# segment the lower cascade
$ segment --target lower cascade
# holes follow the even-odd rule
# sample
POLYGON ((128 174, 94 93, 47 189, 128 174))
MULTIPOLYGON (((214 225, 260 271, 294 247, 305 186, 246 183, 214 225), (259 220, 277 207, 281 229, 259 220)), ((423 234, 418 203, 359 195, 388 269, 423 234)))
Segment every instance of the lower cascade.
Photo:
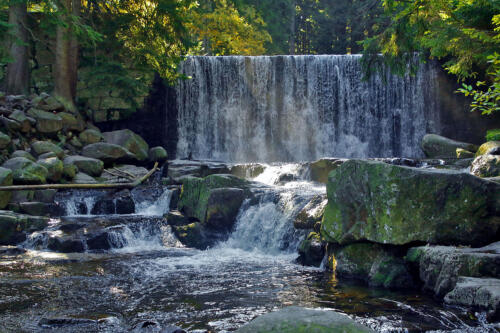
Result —
MULTIPOLYGON (((315 318, 326 326, 354 325, 361 331, 396 332, 424 331, 443 332, 495 332, 494 314, 484 306, 474 312, 463 306, 444 307, 441 301, 420 290, 421 286, 452 303, 460 304, 464 288, 486 282, 480 277, 462 278, 453 267, 474 259, 478 267, 494 267, 498 256, 498 244, 475 251, 450 247, 427 247, 419 240, 401 247, 359 239, 352 243, 340 240, 327 246, 323 237, 329 237, 330 224, 323 220, 332 214, 332 188, 325 186, 325 173, 343 167, 345 177, 357 177, 348 173, 350 166, 358 163, 353 172, 377 167, 382 178, 385 168, 417 173, 412 177, 431 177, 456 173, 461 171, 437 171, 436 167, 449 167, 444 160, 375 159, 362 161, 330 158, 314 162, 259 164, 228 164, 198 161, 173 161, 169 162, 168 177, 131 190, 93 190, 91 197, 78 190, 59 192, 55 198, 60 217, 53 217, 44 228, 27 234, 26 240, 17 248, 1 248, 12 269, 21 271, 22 279, 2 272, 0 294, 10 304, 35 304, 22 320, 13 312, 0 312, 3 327, 8 330, 31 331, 49 329, 67 332, 95 331, 110 332, 129 331, 138 332, 182 329, 188 332, 252 332, 260 326, 291 319, 298 326, 302 317, 315 318), (430 260, 441 275, 433 276, 424 263, 430 260), (446 259, 451 250, 456 261, 451 265, 446 259), (284 307, 285 309, 262 317, 258 316, 284 307), (243 325, 256 317, 260 318, 247 326, 243 325), (182 182, 182 187, 166 183, 182 182), (27 290, 25 280, 31 281, 27 290)), ((360 191, 346 187, 340 192, 357 200, 360 208, 348 216, 360 213, 364 203, 352 191, 360 191)), ((355 233, 344 229, 345 237, 360 237, 355 233)), ((328 182, 337 181, 331 172, 328 182)), ((365 235, 378 236, 359 229, 365 235)), ((344 186, 341 177, 337 186, 344 186)))

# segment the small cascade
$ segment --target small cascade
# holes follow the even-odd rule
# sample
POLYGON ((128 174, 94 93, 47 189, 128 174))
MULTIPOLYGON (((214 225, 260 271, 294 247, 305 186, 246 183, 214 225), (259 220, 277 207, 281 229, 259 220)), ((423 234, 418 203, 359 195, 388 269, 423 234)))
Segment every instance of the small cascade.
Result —
POLYGON ((167 188, 163 188, 160 196, 151 203, 151 198, 142 198, 142 201, 138 196, 132 195, 135 203, 135 208, 136 214, 140 215, 149 216, 162 216, 170 211, 170 203, 172 196, 172 191, 167 188))

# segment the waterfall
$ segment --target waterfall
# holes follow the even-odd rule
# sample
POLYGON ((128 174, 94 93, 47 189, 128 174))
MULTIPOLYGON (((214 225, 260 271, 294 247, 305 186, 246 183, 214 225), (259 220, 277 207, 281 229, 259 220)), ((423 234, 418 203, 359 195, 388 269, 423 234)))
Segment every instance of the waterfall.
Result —
POLYGON ((180 81, 176 88, 178 133, 177 156, 181 158, 191 155, 195 158, 237 162, 308 161, 326 156, 343 157, 421 157, 420 140, 426 132, 436 132, 439 128, 439 118, 437 96, 437 72, 432 64, 421 64, 415 75, 397 76, 387 72, 385 76, 373 75, 369 80, 364 81, 359 55, 321 55, 323 56, 189 57, 181 66, 181 73, 191 78, 180 81))

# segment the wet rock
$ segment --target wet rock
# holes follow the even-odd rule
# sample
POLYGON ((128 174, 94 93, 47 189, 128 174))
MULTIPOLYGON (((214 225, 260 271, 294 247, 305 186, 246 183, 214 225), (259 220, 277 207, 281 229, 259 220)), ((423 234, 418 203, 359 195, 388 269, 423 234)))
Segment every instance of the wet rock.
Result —
POLYGON ((12 158, 3 163, 2 167, 12 170, 13 174, 13 180, 15 184, 42 184, 46 183, 46 179, 48 175, 48 170, 44 167, 25 158, 21 157, 15 157, 17 158, 12 158))
POLYGON ((286 174, 281 174, 278 178, 276 182, 276 184, 281 184, 281 185, 285 183, 297 180, 297 177, 294 175, 290 173, 284 173, 286 174))
POLYGON ((10 136, 7 135, 2 132, 0 132, 0 149, 4 149, 10 144, 11 140, 10 136))
POLYGON ((55 189, 47 189, 43 190, 38 190, 34 191, 34 200, 37 201, 45 203, 53 203, 54 201, 55 195, 57 194, 57 190, 55 189))
POLYGON ((476 152, 479 148, 475 145, 468 143, 456 141, 445 137, 434 134, 426 134, 422 140, 421 146, 425 154, 429 158, 456 158, 456 152, 457 148, 461 148, 468 151, 472 152, 476 152))
POLYGON ((497 155, 499 154, 500 146, 500 141, 488 141, 480 146, 476 153, 476 157, 487 154, 497 155))
POLYGON ((461 148, 457 148, 456 151, 456 157, 459 159, 463 159, 474 158, 475 154, 476 153, 471 152, 461 148))
POLYGON ((38 164, 46 168, 48 172, 46 179, 52 182, 57 182, 62 178, 63 172, 63 162, 59 159, 56 157, 50 157, 52 158, 41 159, 37 161, 38 164))
POLYGON ((240 208, 245 197, 244 190, 237 188, 217 188, 209 191, 206 212, 205 227, 222 232, 229 232, 233 227, 240 208))
POLYGON ((177 187, 170 190, 172 191, 170 202, 170 210, 175 210, 178 208, 178 204, 180 196, 181 191, 180 188, 177 187))
POLYGON ((449 246, 428 246, 412 248, 407 253, 406 260, 411 264, 415 265, 419 274, 420 280, 424 282, 424 289, 431 291, 439 297, 442 297, 454 288, 459 276, 478 277, 487 277, 500 278, 500 241, 485 247, 476 249, 470 248, 460 248, 449 246))
POLYGON ((22 150, 16 150, 11 154, 11 158, 20 157, 26 158, 34 162, 36 162, 35 156, 34 158, 29 152, 22 150))
POLYGON ((410 271, 400 253, 395 249, 389 248, 379 244, 369 243, 357 243, 344 246, 329 245, 329 266, 339 278, 360 280, 371 286, 389 288, 414 288, 414 283, 410 271))
POLYGON ((37 156, 39 156, 45 153, 51 152, 55 154, 57 157, 62 158, 64 157, 64 153, 63 149, 49 141, 36 141, 32 143, 31 147, 31 151, 37 156))
POLYGON ((47 244, 47 248, 55 252, 64 253, 80 253, 85 252, 85 246, 84 241, 70 237, 50 237, 47 244))
POLYGON ((300 244, 298 250, 299 255, 298 262, 304 265, 310 266, 314 266, 318 267, 320 266, 325 254, 325 244, 323 243, 319 234, 312 231, 300 244))
POLYGON ((85 144, 90 144, 97 143, 104 140, 102 139, 104 139, 100 131, 93 129, 87 129, 85 130, 79 134, 79 138, 82 143, 85 144))
POLYGON ((310 168, 311 180, 314 181, 324 183, 326 184, 328 180, 328 175, 331 171, 336 169, 346 161, 345 159, 328 158, 324 158, 311 163, 309 167, 310 168))
POLYGON ((51 204, 39 202, 21 202, 19 203, 20 211, 23 213, 31 215, 42 216, 49 216, 52 210, 51 204))
POLYGON ((30 121, 24 112, 19 110, 16 110, 10 114, 9 118, 15 121, 20 124, 20 130, 21 132, 26 133, 30 132, 31 128, 31 123, 30 121))
POLYGON ((136 156, 137 160, 142 161, 146 160, 148 158, 149 146, 140 136, 136 134, 132 131, 128 129, 119 130, 110 132, 102 132, 105 142, 123 147, 124 148, 136 156))
POLYGON ((248 187, 249 182, 231 175, 211 175, 205 178, 187 177, 184 182, 178 206, 180 211, 181 211, 189 217, 195 218, 202 223, 205 223, 207 216, 207 208, 211 190, 219 188, 229 188, 244 189, 248 187))
POLYGON ((318 195, 313 197, 299 213, 294 221, 294 227, 297 229, 313 229, 316 223, 321 221, 327 202, 326 196, 322 195, 318 195))
POLYGON ((118 161, 128 158, 131 153, 122 147, 118 145, 102 142, 91 144, 84 147, 82 151, 82 155, 88 157, 101 160, 106 164, 111 164, 118 161))
POLYGON ((231 166, 230 171, 230 173, 238 177, 247 179, 250 178, 254 178, 258 176, 264 172, 265 168, 265 166, 260 164, 253 163, 249 163, 247 164, 242 164, 231 166))
POLYGON ((48 217, 33 216, 15 213, 10 211, 0 211, 0 245, 15 245, 25 240, 26 238, 26 233, 30 233, 35 231, 39 231, 43 229, 47 226, 49 219, 48 217))
POLYGON ((78 184, 97 184, 98 182, 92 177, 82 172, 78 172, 73 179, 73 183, 78 184))
MULTIPOLYGON (((11 186, 13 183, 13 172, 9 169, 1 167, 0 168, 0 186, 11 186)), ((12 197, 12 192, 10 191, 0 191, 0 209, 4 209, 10 201, 12 197)))
POLYGON ((86 242, 89 250, 107 250, 111 249, 113 244, 112 244, 109 233, 108 232, 104 232, 96 235, 89 236, 89 237, 86 242))
POLYGON ((173 226, 174 233, 182 244, 186 245, 185 246, 199 249, 204 250, 209 246, 214 243, 215 239, 209 239, 205 233, 203 228, 199 222, 196 222, 185 225, 179 226, 173 226))
POLYGON ((115 209, 116 214, 133 214, 135 211, 135 204, 133 199, 129 190, 126 190, 119 192, 114 195, 115 209))
POLYGON ((471 173, 479 177, 495 177, 500 176, 500 155, 494 155, 484 154, 476 157, 472 163, 471 168, 471 173))
POLYGON ((78 169, 78 170, 91 176, 97 177, 101 175, 104 167, 104 163, 98 159, 87 157, 76 155, 72 155, 74 156, 69 156, 64 159, 64 165, 75 165, 78 169))
POLYGON ((355 322, 346 315, 331 311, 310 309, 295 306, 282 309, 278 311, 269 313, 258 317, 236 331, 239 333, 282 333, 307 332, 327 333, 334 332, 373 332, 371 329, 355 322))
POLYGON ((165 216, 169 225, 174 226, 180 226, 189 224, 190 222, 189 218, 188 218, 180 212, 176 210, 171 210, 165 216))
POLYGON ((63 126, 63 121, 61 117, 53 113, 33 108, 32 108, 26 113, 32 117, 36 120, 36 126, 37 130, 41 133, 48 134, 54 134, 62 130, 63 126))
POLYGON ((167 160, 168 156, 167 152, 163 147, 160 146, 149 149, 148 155, 149 161, 154 162, 164 162, 167 160))
POLYGON ((491 321, 498 321, 500 318, 500 279, 483 278, 459 277, 454 289, 446 295, 444 299, 446 303, 464 306, 480 308, 484 310, 488 310, 488 319, 491 321))
POLYGON ((95 203, 93 209, 92 207, 91 214, 94 215, 104 215, 115 214, 115 205, 113 199, 101 199, 95 203))
POLYGON ((322 234, 328 242, 346 244, 358 241, 369 241, 378 243, 400 245, 416 242, 423 242, 443 244, 459 244, 477 246, 485 245, 496 239, 500 226, 500 185, 481 179, 466 173, 456 171, 420 169, 396 166, 373 161, 351 160, 330 173, 327 189, 328 203, 325 210, 322 225, 322 234))

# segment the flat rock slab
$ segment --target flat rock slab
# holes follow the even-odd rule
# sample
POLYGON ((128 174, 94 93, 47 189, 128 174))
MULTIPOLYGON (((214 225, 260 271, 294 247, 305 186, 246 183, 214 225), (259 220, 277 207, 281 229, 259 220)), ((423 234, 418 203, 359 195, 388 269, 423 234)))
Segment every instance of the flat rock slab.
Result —
POLYGON ((322 333, 339 332, 374 332, 369 328, 357 323, 345 315, 332 311, 310 309, 292 306, 279 311, 266 314, 256 318, 248 324, 237 330, 238 333, 285 333, 308 332, 322 333))

